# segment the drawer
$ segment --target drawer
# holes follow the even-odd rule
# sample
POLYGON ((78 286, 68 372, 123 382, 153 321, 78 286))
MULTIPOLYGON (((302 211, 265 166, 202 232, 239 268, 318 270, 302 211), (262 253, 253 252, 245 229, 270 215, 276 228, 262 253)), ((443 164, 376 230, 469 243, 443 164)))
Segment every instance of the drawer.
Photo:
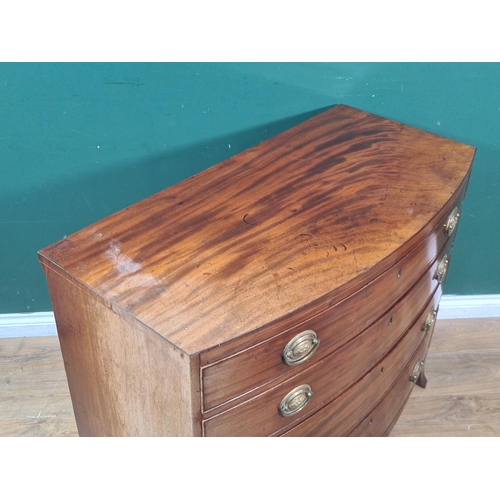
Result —
POLYGON ((421 330, 430 308, 437 307, 442 288, 436 273, 445 254, 450 253, 458 221, 454 208, 460 207, 468 184, 475 148, 380 117, 340 105, 186 180, 103 219, 38 252, 46 272, 78 427, 83 436, 198 436, 359 435, 390 430, 394 414, 402 408, 407 391, 401 374, 433 326, 421 330))
POLYGON ((369 437, 388 436, 402 411, 415 385, 410 376, 419 369, 419 364, 425 360, 424 353, 419 352, 401 374, 395 384, 388 393, 382 400, 362 421, 349 435, 353 437, 369 437))
MULTIPOLYGON (((441 251, 441 257, 445 252, 449 255, 456 233, 447 236, 443 230, 445 218, 427 240, 377 279, 339 303, 314 317, 264 342, 201 369, 202 387, 202 409, 206 412, 238 397, 260 388, 269 383, 298 373, 308 365, 329 354, 356 336, 392 307, 418 279, 443 246, 447 247, 441 251), (295 340, 295 351, 309 350, 313 353, 301 364, 289 365, 283 361, 287 346, 295 340), (313 333, 319 344, 313 345, 313 333)), ((427 274, 434 277, 439 260, 433 263, 427 274)))
MULTIPOLYGON (((396 382, 405 377, 410 378, 417 362, 420 358, 425 358, 432 335, 434 324, 426 333, 422 328, 428 313, 424 312, 410 330, 384 359, 383 359, 358 382, 324 408, 288 431, 278 434, 285 436, 345 436, 350 434, 373 410, 389 391, 396 382)), ((440 287, 427 310, 437 309, 441 293, 440 287)), ((397 405, 398 409, 404 404, 406 393, 399 393, 400 401, 397 405)))
MULTIPOLYGON (((421 327, 430 309, 437 307, 441 291, 439 287, 431 301, 427 301, 429 294, 429 272, 414 290, 425 309, 418 317, 410 332, 404 336, 395 352, 391 350, 414 320, 419 312, 415 313, 415 297, 410 293, 400 301, 396 307, 359 336, 326 358, 309 367, 290 379, 239 405, 204 421, 204 433, 208 436, 259 436, 270 435, 290 426, 316 411, 346 390, 358 380, 366 378, 366 372, 389 352, 393 352, 384 366, 384 381, 388 380, 408 361, 424 334, 421 327), (296 388, 310 386, 314 395, 303 409, 294 415, 285 417, 280 414, 279 407, 285 396, 292 393, 296 388)), ((304 395, 297 395, 298 400, 304 395)))

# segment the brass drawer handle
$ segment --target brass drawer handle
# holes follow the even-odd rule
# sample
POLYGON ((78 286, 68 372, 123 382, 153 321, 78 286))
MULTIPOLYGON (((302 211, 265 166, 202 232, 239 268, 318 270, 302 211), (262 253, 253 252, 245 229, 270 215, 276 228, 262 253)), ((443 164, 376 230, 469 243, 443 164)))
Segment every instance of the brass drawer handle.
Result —
POLYGON ((279 411, 282 416, 287 417, 292 416, 296 414, 302 410, 309 402, 313 396, 313 392, 309 384, 305 384, 295 388, 286 395, 282 400, 279 406, 279 411))
POLYGON ((314 353, 318 347, 320 341, 316 333, 312 330, 306 330, 293 337, 285 346, 282 353, 283 360, 287 365, 292 366, 298 365, 308 360, 314 353))
POLYGON ((456 227, 457 226, 460 215, 458 208, 459 207, 455 207, 448 218, 447 222, 445 226, 445 233, 448 237, 452 234, 456 227))
POLYGON ((424 360, 420 358, 416 364, 413 371, 412 375, 410 377, 410 381, 414 383, 416 383, 423 370, 424 364, 424 360))
POLYGON ((449 261, 448 255, 444 255, 442 259, 441 259, 439 263, 436 271, 433 277, 433 279, 435 279, 440 283, 443 281, 448 269, 449 261))
POLYGON ((437 309, 432 308, 429 312, 425 321, 422 325, 422 331, 429 332, 434 324, 437 316, 437 309))

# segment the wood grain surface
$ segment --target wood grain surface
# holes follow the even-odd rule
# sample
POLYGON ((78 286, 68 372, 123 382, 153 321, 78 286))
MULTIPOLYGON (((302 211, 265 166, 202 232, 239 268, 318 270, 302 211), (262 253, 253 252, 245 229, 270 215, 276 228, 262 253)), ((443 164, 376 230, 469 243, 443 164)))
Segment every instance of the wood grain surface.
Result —
POLYGON ((349 433, 348 437, 376 437, 389 435, 396 422, 398 417, 403 410, 409 396, 414 388, 414 384, 410 378, 414 365, 420 361, 420 356, 424 354, 422 348, 422 352, 418 352, 399 377, 394 385, 372 411, 349 433))
MULTIPOLYGON (((313 416, 282 435, 289 436, 345 436, 350 434, 367 415, 371 413, 402 376, 410 376, 418 359, 425 356, 431 339, 432 331, 425 331, 422 327, 428 312, 431 308, 436 308, 440 298, 440 289, 436 293, 422 314, 388 354, 384 357, 359 380, 313 416)), ((401 407, 402 402, 406 399, 406 388, 401 387, 398 395, 400 403, 397 408, 401 407)))
POLYGON ((215 363, 246 349, 252 348, 257 344, 267 342, 271 339, 276 340, 286 335, 304 320, 308 321, 314 316, 326 313, 334 307, 338 308, 337 314, 348 314, 345 310, 341 312, 349 302, 354 302, 351 319, 355 322, 364 321, 369 322, 370 318, 375 319, 377 311, 382 312, 380 305, 371 300, 366 294, 371 286, 384 289, 384 296, 379 298, 388 307, 397 301, 406 290, 415 283, 427 267, 442 250, 446 244, 448 254, 451 252, 457 232, 455 230, 450 236, 446 235, 443 229, 450 214, 455 206, 461 208, 465 194, 464 189, 449 202, 443 218, 436 223, 431 233, 420 244, 413 247, 406 253, 401 253, 400 258, 372 281, 367 287, 349 288, 345 293, 326 303, 325 308, 311 306, 303 311, 298 310, 292 316, 281 321, 264 327, 254 332, 249 336, 239 338, 237 342, 231 342, 216 346, 200 353, 200 362, 202 367, 215 363), (360 308, 365 308, 364 300, 369 302, 368 311, 361 312, 360 308), (358 304, 353 298, 357 294, 358 304))
MULTIPOLYGON (((414 318, 408 319, 407 328, 394 329, 386 322, 366 331, 343 348, 282 383, 273 387, 256 397, 212 418, 207 419, 204 423, 205 434, 209 436, 240 436, 247 435, 256 436, 273 434, 308 418, 292 430, 299 429, 294 435, 300 435, 306 429, 313 429, 313 434, 307 432, 302 435, 313 435, 323 425, 331 426, 325 435, 343 435, 342 425, 350 426, 349 430, 357 425, 363 416, 372 409, 369 404, 375 405, 398 377, 414 353, 425 334, 421 327, 431 305, 427 305, 412 327, 407 331, 414 318), (309 384, 315 395, 304 409, 292 417, 284 418, 277 412, 280 402, 284 396, 295 388, 304 384, 309 384), (339 418, 340 424, 336 421, 341 407, 344 419, 339 418), (327 410, 335 407, 334 412, 327 410), (382 364, 378 369, 373 367, 382 364)), ((430 302, 436 307, 441 294, 439 290, 430 302)), ((319 435, 323 435, 323 431, 319 431, 319 435)))
POLYGON ((423 240, 445 214, 444 207, 460 188, 465 186, 475 149, 469 146, 345 106, 339 105, 283 133, 154 196, 92 225, 42 251, 39 256, 43 264, 55 270, 63 268, 83 287, 90 287, 112 304, 157 332, 190 355, 223 343, 290 315, 320 300, 323 308, 349 287, 362 286, 391 266, 412 246, 423 240))
POLYGON ((77 423, 80 436, 196 436, 201 434, 201 422, 199 416, 199 367, 196 362, 197 358, 187 356, 163 338, 134 319, 108 307, 84 289, 76 287, 54 271, 49 270, 47 276, 52 297, 59 338, 77 423))
MULTIPOLYGON (((418 315, 438 285, 434 277, 440 258, 450 254, 453 241, 450 241, 424 273, 426 259, 421 257, 429 252, 425 245, 405 259, 372 283, 326 311, 285 332, 225 360, 202 369, 203 393, 203 406, 206 411, 228 400, 242 395, 244 400, 249 398, 253 389, 261 389, 264 384, 277 383, 284 377, 294 375, 349 342, 349 346, 356 345, 354 352, 342 354, 345 363, 349 364, 341 379, 350 380, 360 371, 368 369, 374 361, 374 356, 384 354, 383 346, 392 345, 418 315), (306 329, 312 329, 319 335, 320 345, 313 357, 307 363, 294 367, 288 366, 282 362, 283 347, 290 338, 306 329), (421 273, 420 279, 415 283, 421 273)), ((336 387, 340 380, 336 377, 332 384, 336 387)))
MULTIPOLYGON (((429 350, 425 367, 428 380, 426 390, 416 386, 390 435, 396 437, 425 436, 500 436, 500 318, 438 320, 429 350)), ((0 437, 13 436, 78 436, 69 393, 58 338, 51 337, 0 339, 0 437)))

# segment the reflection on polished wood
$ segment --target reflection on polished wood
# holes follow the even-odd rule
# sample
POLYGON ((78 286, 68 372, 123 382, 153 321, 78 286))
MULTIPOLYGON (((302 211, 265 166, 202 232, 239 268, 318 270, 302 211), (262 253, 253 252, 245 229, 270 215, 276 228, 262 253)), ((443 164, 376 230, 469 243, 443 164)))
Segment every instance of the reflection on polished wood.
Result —
MULTIPOLYGON (((500 318, 482 319, 438 320, 426 361, 425 370, 428 381, 426 389, 415 387, 391 435, 399 437, 412 436, 500 436, 500 318)), ((57 337, 39 337, 37 338, 0 339, 0 436, 76 436, 77 432, 61 354, 57 337)))
MULTIPOLYGON (((83 436, 249 436, 294 435, 342 435, 350 433, 383 402, 390 424, 380 434, 388 435, 413 386, 409 379, 419 358, 424 358, 435 324, 422 328, 431 306, 436 310, 445 280, 437 274, 440 260, 451 253, 476 148, 340 104, 285 132, 81 230, 38 252, 48 283, 79 434, 83 436), (316 333, 320 343, 305 363, 291 364, 283 361, 283 351, 298 334, 311 330, 316 333)), ((297 354, 308 351, 307 343, 300 342, 297 354)))

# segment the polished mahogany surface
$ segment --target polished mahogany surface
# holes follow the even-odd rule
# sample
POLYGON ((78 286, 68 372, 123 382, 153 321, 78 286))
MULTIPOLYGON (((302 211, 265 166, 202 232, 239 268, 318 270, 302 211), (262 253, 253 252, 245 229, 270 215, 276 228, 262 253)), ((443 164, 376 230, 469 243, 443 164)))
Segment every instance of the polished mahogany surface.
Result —
MULTIPOLYGON (((421 245, 376 280, 325 311, 265 341, 220 361, 202 368, 203 394, 203 407, 206 411, 236 397, 249 398, 252 390, 267 383, 274 383, 296 371, 302 369, 302 364, 292 368, 281 361, 283 347, 289 339, 303 330, 312 329, 318 334, 320 341, 319 347, 309 361, 311 363, 340 348, 356 337, 356 347, 361 358, 352 353, 344 357, 344 363, 350 365, 341 375, 348 381, 352 379, 351 369, 359 364, 358 370, 369 368, 372 357, 382 354, 377 350, 394 335, 402 333, 419 313, 425 302, 438 285, 435 275, 440 260, 446 255, 450 255, 454 237, 440 250, 440 257, 430 265, 426 261, 427 245, 421 245), (360 342, 371 330, 376 330, 370 343, 364 345, 360 342)), ((335 375, 333 385, 338 384, 339 376, 335 375)))
MULTIPOLYGON (((345 425, 352 425, 364 416, 384 395, 394 382, 427 333, 421 328, 431 306, 437 306, 440 295, 439 291, 419 318, 415 320, 409 331, 387 329, 393 334, 384 336, 377 343, 377 331, 368 333, 364 342, 354 342, 346 348, 315 365, 310 366, 300 373, 245 403, 205 421, 204 426, 205 434, 209 436, 239 436, 264 434, 269 435, 280 432, 302 421, 308 422, 312 414, 329 403, 335 408, 342 407, 348 401, 349 412, 345 413, 346 421, 345 425), (283 418, 275 409, 284 395, 295 387, 306 383, 314 389, 314 395, 310 402, 303 410, 292 417, 283 418), (350 400, 356 395, 355 404, 350 400)), ((338 434, 342 435, 349 429, 336 427, 335 414, 328 417, 328 424, 338 434)))
POLYGON ((410 247, 420 243, 434 228, 446 205, 465 183, 474 153, 472 147, 352 108, 339 105, 275 137, 72 235, 40 252, 41 262, 55 270, 60 269, 113 305, 152 329, 189 355, 220 345, 307 308, 307 314, 317 313, 352 290, 368 283, 402 257, 410 247))
MULTIPOLYGON (((437 307, 441 295, 439 290, 432 298, 428 308, 415 322, 410 329, 385 357, 384 357, 360 379, 311 418, 305 420, 282 434, 282 429, 276 434, 292 436, 343 436, 355 433, 354 429, 378 406, 397 385, 399 380, 404 378, 405 384, 395 390, 397 394, 395 406, 396 410, 400 410, 408 395, 407 387, 411 389, 413 385, 410 381, 410 377, 419 359, 424 359, 431 339, 432 331, 426 333, 422 327, 422 323, 425 319, 428 309, 437 307)), ((384 427, 378 435, 384 434, 388 429, 384 427)), ((395 416, 393 407, 391 413, 395 416)))
POLYGON ((475 150, 469 146, 364 112, 341 104, 261 144, 84 229, 39 252, 47 277, 79 433, 83 436, 296 436, 388 435, 415 384, 425 385, 423 367, 451 255, 475 150))

